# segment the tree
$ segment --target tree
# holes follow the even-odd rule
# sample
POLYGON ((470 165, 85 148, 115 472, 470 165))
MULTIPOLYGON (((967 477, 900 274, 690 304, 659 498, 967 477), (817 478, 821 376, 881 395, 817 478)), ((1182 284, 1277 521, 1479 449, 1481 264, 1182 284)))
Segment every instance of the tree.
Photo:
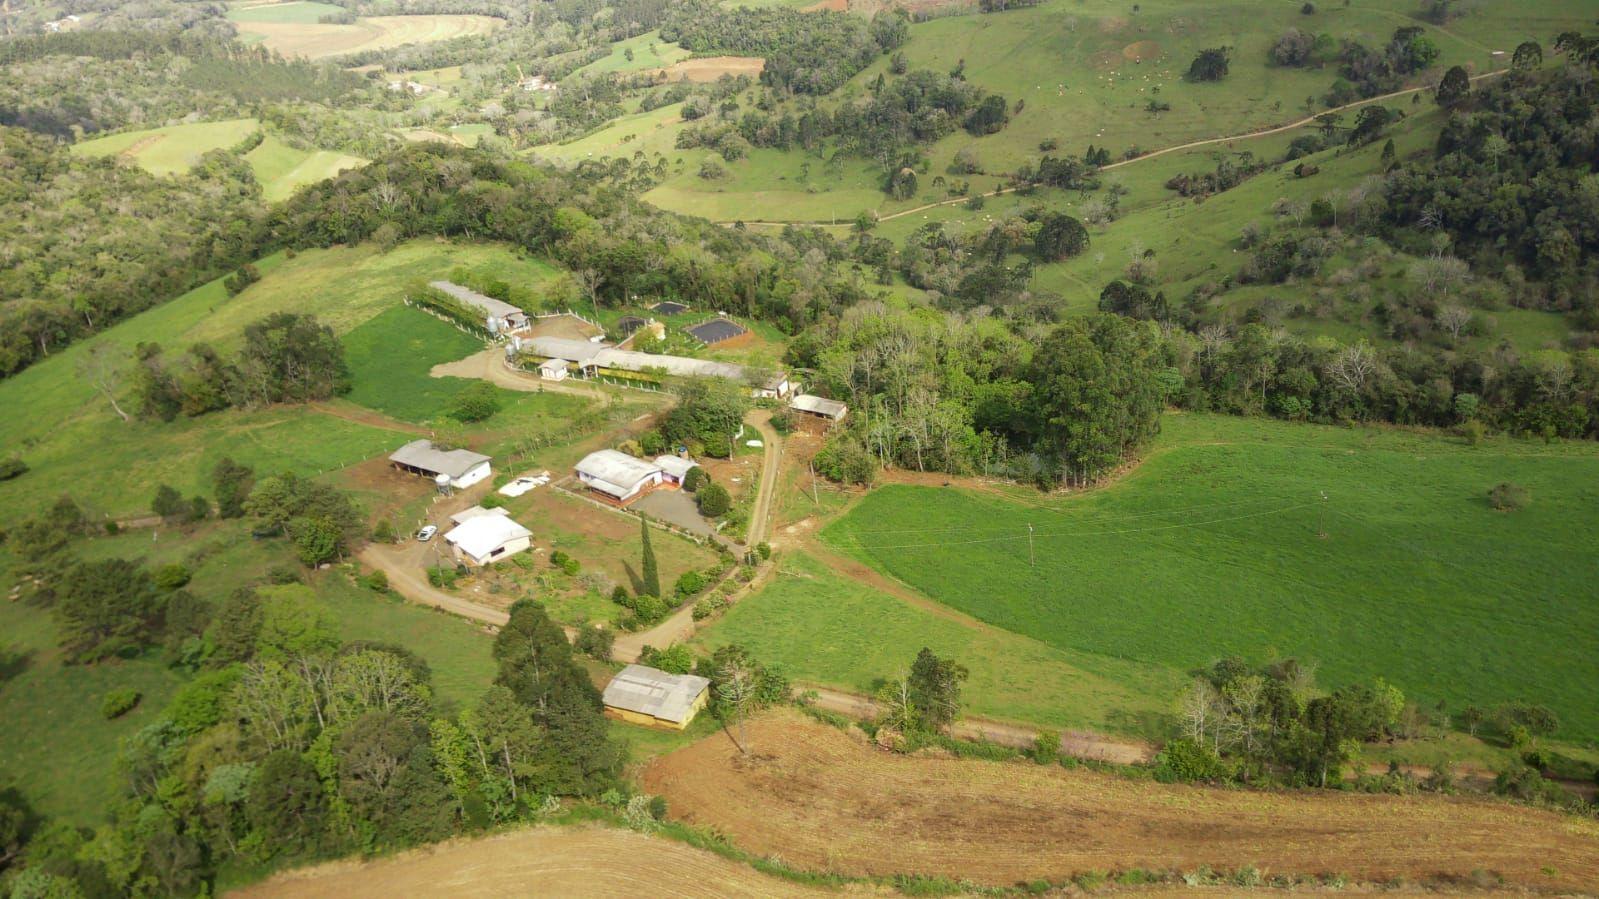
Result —
POLYGON ((1541 67, 1543 60, 1543 51, 1541 46, 1538 42, 1529 40, 1518 45, 1513 53, 1512 66, 1517 71, 1528 71, 1541 67))
POLYGON ((69 659, 76 661, 94 661, 125 651, 149 645, 159 622, 160 610, 157 593, 147 572, 135 563, 114 558, 99 561, 81 562, 69 570, 57 593, 56 610, 62 625, 62 643, 69 659))
POLYGON ((1383 130, 1395 117, 1394 113, 1380 104, 1371 104, 1361 108, 1357 114, 1355 124, 1349 136, 1349 144, 1360 146, 1371 143, 1381 136, 1383 130))
POLYGON ((1049 213, 1042 219, 1035 241, 1035 248, 1039 256, 1046 261, 1056 261, 1079 254, 1089 247, 1089 234, 1080 221, 1063 213, 1049 213))
POLYGON ((272 403, 287 402, 300 403, 328 398, 349 391, 350 375, 343 354, 343 346, 331 328, 318 322, 314 316, 279 312, 246 326, 240 365, 246 384, 258 402, 272 403))
POLYGON ((452 401, 449 415, 459 421, 467 423, 481 422, 493 416, 500 409, 500 404, 497 387, 485 381, 476 381, 459 392, 452 401))
POLYGON ((995 133, 1003 129, 1008 122, 1009 114, 1006 100, 1001 95, 991 94, 984 98, 970 114, 963 125, 967 131, 976 136, 981 136, 995 133))
POLYGON ((261 763, 246 802, 245 815, 250 826, 265 838, 264 845, 270 849, 299 849, 313 844, 321 833, 326 813, 326 799, 321 781, 311 763, 299 753, 291 750, 278 750, 267 756, 261 763))
POLYGON ((715 483, 711 483, 702 488, 696 495, 698 508, 701 514, 709 518, 719 517, 727 513, 731 508, 732 503, 730 494, 725 487, 715 483))
POLYGON ((652 545, 648 520, 641 517, 641 542, 642 548, 641 571, 641 592, 647 595, 659 597, 662 593, 656 556, 652 545))
POLYGON ((1439 106, 1449 108, 1460 104, 1468 98, 1471 90, 1469 77, 1463 67, 1457 65, 1448 69, 1439 83, 1436 93, 1436 99, 1439 106))
POLYGON ((924 647, 914 660, 907 679, 909 698, 916 709, 922 726, 932 731, 940 731, 952 723, 959 711, 961 685, 968 676, 968 670, 951 659, 938 658, 930 649, 924 647))
POLYGON ((1475 737, 1479 728, 1486 719, 1486 713, 1480 707, 1473 705, 1468 705, 1459 712, 1459 723, 1466 728, 1469 735, 1475 737))
POLYGON ((153 498, 151 507, 152 511, 169 523, 181 520, 188 513, 188 506, 178 491, 169 485, 161 484, 158 488, 153 498))
POLYGON ((908 167, 902 167, 894 172, 889 178, 886 190, 892 198, 903 200, 909 199, 915 195, 918 189, 918 183, 915 171, 908 167))
POLYGON ((310 568, 335 560, 340 556, 343 545, 342 535, 337 524, 329 518, 301 516, 290 520, 287 527, 289 535, 295 546, 297 556, 304 565, 310 568))
POLYGON ((1152 439, 1158 430, 1159 416, 1165 402, 1156 374, 1165 367, 1164 350, 1151 326, 1111 314, 1064 322, 1044 337, 1033 360, 1031 376, 1034 430, 1043 436, 1043 446, 1064 476, 1091 481, 1118 465, 1126 453, 1152 439))
POLYGON ((673 445, 682 445, 697 442, 703 445, 707 454, 720 457, 731 456, 734 436, 740 429, 750 403, 748 392, 739 384, 722 378, 691 378, 683 383, 679 391, 679 402, 667 415, 662 424, 663 435, 673 445))
POLYGON ((212 480, 219 516, 225 519, 238 518, 244 516, 246 509, 245 504, 254 485, 254 470, 250 467, 238 464, 231 457, 225 456, 213 467, 212 480))
POLYGON ((1203 82, 1218 81, 1226 77, 1229 71, 1231 48, 1226 46, 1202 49, 1191 64, 1187 76, 1190 81, 1203 82))
POLYGON ((131 417, 120 405, 118 395, 121 391, 125 373, 129 361, 127 351, 120 345, 108 340, 101 340, 86 349, 79 357, 77 364, 77 375, 102 395, 123 422, 131 421, 131 417))

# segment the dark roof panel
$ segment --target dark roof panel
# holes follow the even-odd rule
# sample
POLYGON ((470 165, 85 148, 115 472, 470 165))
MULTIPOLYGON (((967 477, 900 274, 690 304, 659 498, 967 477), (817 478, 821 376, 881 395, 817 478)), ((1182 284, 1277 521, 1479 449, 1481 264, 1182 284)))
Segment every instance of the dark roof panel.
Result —
POLYGON ((735 338, 747 333, 747 329, 727 319, 714 319, 686 329, 688 333, 703 343, 710 345, 735 338))
POLYGON ((654 311, 667 316, 677 315, 689 311, 689 307, 680 303, 670 301, 666 301, 657 304, 650 308, 654 311))
POLYGON ((644 319, 636 316, 624 316, 617 321, 616 328, 619 333, 625 336, 633 334, 647 323, 644 319))

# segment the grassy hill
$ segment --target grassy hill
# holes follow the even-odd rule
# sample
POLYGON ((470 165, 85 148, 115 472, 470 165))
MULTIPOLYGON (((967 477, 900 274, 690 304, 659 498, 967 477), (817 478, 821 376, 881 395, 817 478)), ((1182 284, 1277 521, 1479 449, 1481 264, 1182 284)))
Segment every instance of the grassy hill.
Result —
POLYGON ((1599 720, 1586 688, 1599 674, 1596 659, 1595 555, 1586 548, 1599 506, 1599 452, 1590 445, 1495 442, 1476 447, 1436 436, 1377 430, 1331 428, 1185 415, 1167 417, 1162 437, 1144 462, 1117 484, 1073 498, 1049 499, 895 485, 874 492, 824 532, 825 540, 950 606, 998 627, 1068 651, 1095 654, 1118 666, 1133 662, 1184 671, 1232 653, 1260 662, 1283 655, 1314 661, 1328 685, 1385 677, 1426 706, 1444 700, 1450 709, 1515 700, 1545 703, 1561 714, 1566 739, 1599 738, 1599 720), (1505 480, 1529 489, 1532 505, 1511 514, 1491 509, 1486 491, 1505 480))

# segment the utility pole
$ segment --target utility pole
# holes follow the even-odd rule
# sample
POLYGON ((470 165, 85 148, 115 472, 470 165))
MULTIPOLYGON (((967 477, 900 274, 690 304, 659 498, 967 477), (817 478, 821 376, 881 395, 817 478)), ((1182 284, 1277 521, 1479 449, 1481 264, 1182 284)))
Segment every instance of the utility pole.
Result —
POLYGON ((1029 562, 1031 568, 1035 565, 1034 548, 1034 526, 1030 523, 1028 524, 1029 550, 1029 562))
POLYGON ((1318 534, 1320 538, 1327 539, 1328 535, 1326 518, 1328 506, 1328 495, 1324 489, 1320 492, 1320 499, 1318 519, 1318 534))

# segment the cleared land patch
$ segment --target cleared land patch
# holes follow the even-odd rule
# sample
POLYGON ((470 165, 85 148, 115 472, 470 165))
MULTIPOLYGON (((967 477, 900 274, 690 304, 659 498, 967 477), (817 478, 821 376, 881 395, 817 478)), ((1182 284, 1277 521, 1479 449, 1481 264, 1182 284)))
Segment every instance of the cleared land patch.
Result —
POLYGON ((259 129, 256 119, 244 118, 221 121, 178 125, 143 131, 125 132, 75 144, 71 149, 72 153, 87 156, 105 156, 116 155, 133 161, 153 174, 170 175, 186 171, 195 164, 204 153, 237 145, 259 129))
POLYGON ((1425 707, 1444 699, 1450 709, 1518 700, 1547 704, 1561 715, 1563 739, 1586 739, 1599 733, 1599 716, 1586 687, 1599 679, 1599 565, 1588 540, 1599 524, 1599 455, 1590 444, 1554 445, 1499 440, 1476 448, 1438 436, 1171 414, 1147 460, 1120 483, 1076 497, 1026 501, 937 487, 890 486, 871 492, 851 513, 822 532, 830 543, 973 617, 1055 646, 1186 670, 1232 653, 1257 661, 1285 655, 1319 663, 1322 683, 1332 686, 1384 676, 1425 707), (1503 480, 1529 488, 1535 504, 1508 516, 1489 507, 1486 491, 1503 480), (1569 638, 1551 642, 1548 629, 1554 621, 1569 638))
POLYGON ((1064 880, 1082 872, 1131 869, 1192 871, 1206 865, 1225 870, 1254 865, 1271 873, 1340 873, 1363 881, 1457 879, 1482 869, 1523 885, 1581 891, 1599 886, 1599 826, 1595 822, 1488 800, 1451 797, 1397 797, 1331 792, 1265 793, 1152 783, 1077 769, 897 755, 868 747, 864 739, 781 710, 750 721, 747 737, 753 755, 745 756, 721 733, 655 760, 645 771, 645 787, 668 798, 671 817, 727 834, 745 851, 776 855, 802 868, 858 875, 927 874, 1002 886, 1038 879, 1064 880))
POLYGON ((650 74, 659 80, 669 82, 686 81, 700 83, 715 82, 724 75, 757 77, 764 68, 766 60, 756 57, 716 56, 695 58, 680 61, 664 68, 653 70, 650 74))
POLYGON ((289 57, 323 58, 417 43, 433 42, 468 36, 487 34, 503 26, 505 20, 483 15, 408 15, 364 17, 351 24, 327 24, 284 21, 249 20, 241 23, 241 38, 257 38, 263 46, 289 57))
POLYGON ((599 827, 536 827, 473 840, 458 840, 372 862, 339 862, 279 875, 267 882, 231 894, 245 899, 371 897, 385 899, 398 895, 461 895, 480 896, 533 895, 691 897, 711 895, 812 896, 838 894, 793 884, 685 844, 624 830, 599 827))

